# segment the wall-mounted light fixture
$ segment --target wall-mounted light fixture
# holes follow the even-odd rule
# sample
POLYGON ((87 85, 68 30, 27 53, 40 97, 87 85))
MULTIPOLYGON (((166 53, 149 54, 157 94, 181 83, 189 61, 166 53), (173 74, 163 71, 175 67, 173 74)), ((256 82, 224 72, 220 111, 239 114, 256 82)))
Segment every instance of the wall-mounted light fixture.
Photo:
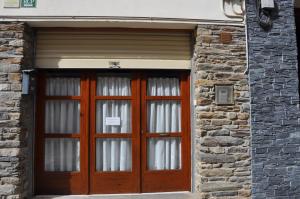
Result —
POLYGON ((30 93, 30 85, 31 87, 30 83, 31 81, 30 78, 33 71, 34 73, 34 70, 32 69, 30 70, 22 70, 22 94, 27 95, 30 93))
POLYGON ((278 13, 278 7, 275 1, 273 0, 256 0, 256 6, 257 16, 259 24, 264 30, 270 30, 273 24, 273 20, 277 17, 278 13))

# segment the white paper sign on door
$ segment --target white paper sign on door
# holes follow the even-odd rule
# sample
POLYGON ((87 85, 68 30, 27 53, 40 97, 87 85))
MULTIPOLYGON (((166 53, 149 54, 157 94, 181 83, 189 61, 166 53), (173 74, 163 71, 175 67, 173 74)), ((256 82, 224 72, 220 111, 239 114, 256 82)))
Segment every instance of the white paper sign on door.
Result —
POLYGON ((121 121, 120 118, 121 117, 106 117, 105 119, 105 123, 108 127, 108 125, 113 126, 120 126, 121 121))

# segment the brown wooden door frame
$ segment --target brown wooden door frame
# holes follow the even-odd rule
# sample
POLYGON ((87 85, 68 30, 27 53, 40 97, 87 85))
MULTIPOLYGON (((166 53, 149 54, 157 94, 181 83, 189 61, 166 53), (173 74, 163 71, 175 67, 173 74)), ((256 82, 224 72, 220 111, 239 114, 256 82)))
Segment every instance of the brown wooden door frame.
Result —
POLYGON ((180 96, 147 96, 147 78, 152 77, 166 77, 166 75, 162 75, 162 73, 158 73, 148 74, 143 76, 141 86, 141 90, 142 132, 141 148, 142 154, 142 159, 141 163, 142 167, 141 173, 142 179, 142 192, 158 192, 181 191, 190 191, 191 188, 190 161, 191 154, 190 145, 190 86, 189 88, 190 81, 188 73, 181 72, 181 74, 170 72, 172 73, 168 73, 170 77, 178 77, 180 80, 180 96), (182 168, 178 170, 172 170, 150 171, 147 167, 147 138, 181 138, 181 160, 182 168), (152 100, 175 100, 181 102, 181 132, 163 133, 164 134, 159 133, 149 132, 147 130, 147 102, 152 100))
POLYGON ((140 104, 139 95, 139 85, 140 79, 135 75, 131 75, 131 90, 132 96, 97 96, 96 93, 97 78, 95 74, 91 78, 91 98, 90 102, 91 106, 90 113, 90 136, 90 152, 90 193, 102 193, 106 194, 111 193, 125 193, 140 192, 140 149, 139 151, 140 145, 140 126, 138 121, 140 117, 139 108, 140 104), (132 170, 130 171, 101 172, 96 172, 96 164, 95 157, 96 153, 95 149, 96 147, 95 140, 98 138, 126 138, 131 139, 132 143, 132 170), (97 134, 96 129, 96 104, 97 100, 130 100, 131 104, 131 110, 132 116, 131 120, 132 126, 132 132, 125 133, 103 134, 97 134))
POLYGON ((38 75, 37 110, 36 135, 36 156, 35 160, 36 170, 35 178, 36 182, 35 191, 36 194, 71 194, 108 193, 156 192, 167 191, 189 191, 191 188, 191 168, 190 121, 190 81, 188 72, 180 71, 167 71, 168 76, 175 76, 180 78, 181 97, 152 97, 146 96, 146 78, 156 76, 161 77, 165 77, 165 72, 137 71, 130 71, 132 78, 132 96, 128 97, 104 97, 96 96, 96 76, 89 72, 80 72, 81 82, 81 95, 70 97, 49 97, 45 96, 45 73, 41 71, 38 75), (177 133, 167 134, 167 136, 182 137, 181 158, 182 156, 182 167, 180 170, 158 171, 148 171, 146 163, 147 159, 146 138, 158 136, 151 134, 147 134, 146 121, 147 121, 146 100, 155 99, 175 99, 181 101, 181 107, 182 131, 177 133), (44 115, 45 101, 48 99, 69 99, 80 100, 81 105, 80 116, 80 134, 62 135, 49 135, 44 134, 44 115), (132 172, 96 172, 95 159, 95 138, 127 137, 132 139, 132 172), (103 100, 105 99, 126 99, 131 100, 132 118, 132 133, 111 135, 107 134, 96 134, 96 129, 95 106, 96 100, 103 100), (44 139, 47 137, 75 137, 80 139, 80 172, 44 172, 44 139))
POLYGON ((44 73, 40 72, 38 74, 37 108, 36 129, 35 156, 35 168, 36 172, 35 177, 35 194, 88 194, 88 151, 87 147, 88 137, 88 117, 87 112, 88 100, 89 81, 86 75, 80 75, 80 96, 46 96, 45 91, 46 81, 45 83, 46 77, 44 73), (80 172, 50 172, 44 171, 44 161, 45 139, 48 138, 76 138, 80 140, 80 172), (45 112, 44 112, 46 100, 76 100, 80 101, 80 130, 79 134, 46 134, 45 131, 45 112))

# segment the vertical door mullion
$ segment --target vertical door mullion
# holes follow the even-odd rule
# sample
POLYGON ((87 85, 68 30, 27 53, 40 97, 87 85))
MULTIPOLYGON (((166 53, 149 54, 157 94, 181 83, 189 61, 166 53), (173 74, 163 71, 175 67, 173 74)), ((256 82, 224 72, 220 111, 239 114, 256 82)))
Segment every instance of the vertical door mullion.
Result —
POLYGON ((95 162, 96 156, 95 158, 96 151, 95 146, 96 148, 95 132, 96 134, 96 98, 95 100, 96 92, 96 75, 90 75, 90 80, 91 78, 90 85, 90 118, 89 145, 89 170, 89 176, 90 180, 89 192, 93 192, 92 187, 94 182, 93 180, 93 176, 94 176, 96 171, 95 166, 95 162))
POLYGON ((45 78, 44 74, 39 72, 37 82, 38 80, 37 98, 36 103, 37 101, 37 110, 36 127, 35 146, 36 144, 35 151, 35 163, 36 167, 35 180, 36 187, 35 185, 35 191, 36 193, 40 191, 39 184, 38 184, 40 180, 42 175, 44 172, 44 166, 45 158, 44 147, 45 143, 44 139, 45 125, 45 110, 44 112, 45 104, 45 78))
POLYGON ((81 88, 80 92, 81 96, 81 100, 80 100, 82 104, 80 107, 81 108, 80 113, 80 162, 80 170, 82 177, 84 181, 84 186, 85 194, 89 194, 89 171, 89 166, 88 162, 89 158, 88 153, 89 151, 88 144, 89 138, 88 140, 89 132, 88 126, 89 124, 89 81, 90 81, 88 76, 86 75, 88 74, 82 74, 80 78, 81 80, 81 88))

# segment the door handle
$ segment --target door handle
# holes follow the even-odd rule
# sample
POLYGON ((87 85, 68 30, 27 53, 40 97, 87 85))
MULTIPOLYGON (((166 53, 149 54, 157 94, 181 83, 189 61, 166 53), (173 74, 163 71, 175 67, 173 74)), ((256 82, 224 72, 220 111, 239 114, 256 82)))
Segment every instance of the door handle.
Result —
POLYGON ((169 137, 169 134, 165 133, 159 133, 159 136, 162 137, 169 137))

